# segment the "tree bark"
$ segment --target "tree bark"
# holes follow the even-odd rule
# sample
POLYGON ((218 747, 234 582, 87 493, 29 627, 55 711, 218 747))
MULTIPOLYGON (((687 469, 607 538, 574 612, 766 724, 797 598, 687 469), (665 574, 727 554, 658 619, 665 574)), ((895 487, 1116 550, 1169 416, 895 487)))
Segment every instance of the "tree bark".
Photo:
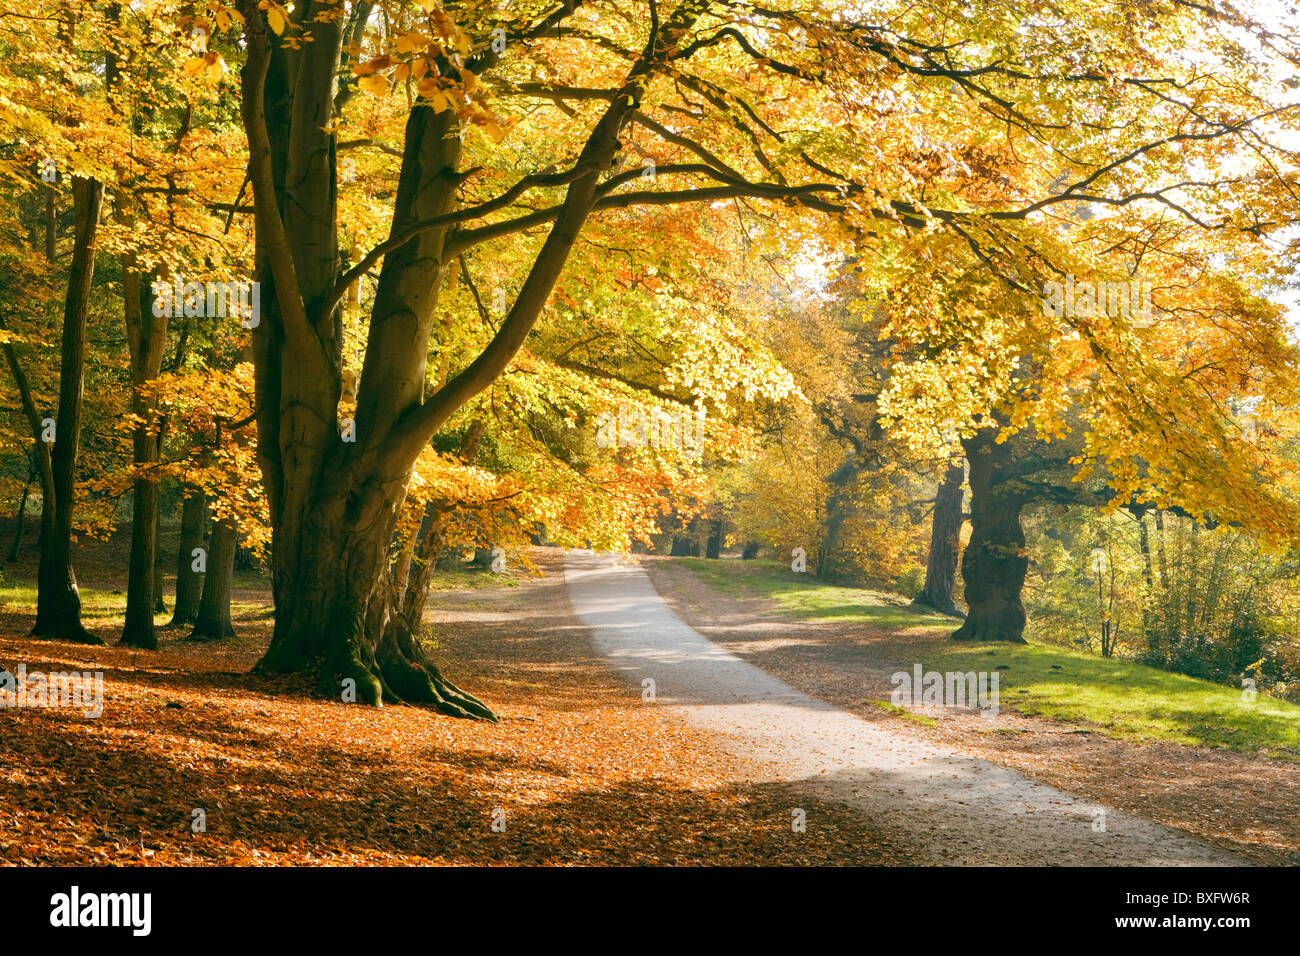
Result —
POLYGON ((962 616, 955 604, 953 596, 960 546, 960 536, 963 519, 962 511, 965 470, 964 462, 958 460, 950 464, 937 490, 932 517, 932 531, 924 585, 914 604, 925 606, 949 615, 962 616))
POLYGON ((156 530, 154 548, 153 589, 154 597, 154 614, 160 614, 166 613, 164 582, 164 566, 161 544, 161 509, 154 526, 156 530))
POLYGON ((964 623, 951 637, 955 640, 990 641, 1025 643, 1023 633, 1027 618, 1021 597, 1028 566, 1021 516, 1027 498, 1012 475, 1013 442, 997 443, 998 427, 985 427, 963 442, 969 466, 972 534, 962 559, 962 570, 968 614, 964 623))
POLYGON ((82 626, 80 598, 71 559, 72 518, 75 499, 75 473, 81 423, 84 380, 85 334, 103 195, 103 185, 94 179, 74 177, 72 181, 75 221, 75 239, 65 302, 61 350, 59 407, 51 459, 53 495, 44 502, 38 580, 38 608, 32 635, 96 645, 105 643, 82 626))
POLYGON ((125 315, 133 386, 131 410, 139 419, 133 430, 133 459, 135 470, 133 482, 133 513, 125 624, 121 644, 146 649, 157 649, 158 643, 155 629, 157 548, 160 491, 157 477, 148 473, 161 457, 155 400, 144 392, 145 385, 160 374, 167 329, 167 318, 154 316, 149 282, 128 261, 124 286, 125 315))
POLYGON ((670 552, 670 556, 693 557, 699 557, 699 543, 698 538, 687 536, 674 535, 670 552))
MULTIPOLYGON (((511 308, 484 350, 458 374, 427 396, 425 370, 438 299, 448 265, 464 247, 449 243, 454 225, 448 220, 462 183, 459 120, 454 112, 417 105, 409 111, 392 225, 368 329, 352 442, 340 440, 337 417, 342 387, 340 287, 335 164, 334 91, 344 26, 337 16, 311 16, 315 3, 304 3, 300 19, 310 40, 288 54, 269 31, 255 0, 240 0, 246 24, 247 55, 241 78, 241 111, 249 146, 249 177, 254 193, 258 274, 269 281, 261 323, 254 331, 259 450, 272 524, 272 574, 277 619, 272 642, 257 669, 265 674, 316 670, 322 693, 337 694, 340 680, 355 680, 359 700, 376 706, 384 702, 432 703, 447 714, 495 719, 490 709, 445 680, 428 660, 396 605, 391 572, 396 521, 417 456, 454 412, 495 380, 517 354, 548 300, 581 228, 596 204, 601 173, 611 167, 623 125, 637 109, 652 62, 640 59, 587 138, 546 238, 511 308), (443 223, 403 237, 419 223, 443 223)), ((702 10, 690 5, 664 22, 648 49, 655 66, 662 65, 702 10)))
POLYGON ((32 431, 36 470, 40 478, 42 494, 42 512, 41 519, 42 537, 46 526, 53 518, 54 484, 50 447, 42 438, 43 427, 41 415, 36 407, 30 383, 20 363, 13 342, 2 342, 0 348, 5 356, 19 391, 20 400, 32 431))
POLYGON ((16 526, 15 533, 6 562, 11 563, 18 559, 25 528, 25 514, 31 485, 37 476, 35 467, 31 464, 24 486, 16 519, 16 526))
POLYGON ((201 600, 193 629, 187 639, 194 641, 216 641, 235 637, 230 610, 237 531, 228 519, 220 519, 214 522, 207 559, 207 572, 204 577, 201 600))
POLYGON ((193 624, 198 616, 204 574, 194 569, 194 550, 203 547, 203 531, 206 521, 206 494, 201 488, 188 488, 183 500, 180 539, 177 556, 177 571, 175 600, 173 614, 167 628, 179 628, 193 624))
MULTIPOLYGON (((823 541, 816 559, 816 577, 834 583, 847 581, 850 577, 844 556, 842 544, 844 529, 853 512, 853 492, 864 466, 859 449, 855 449, 849 456, 826 480, 832 488, 826 499, 822 526, 824 530, 823 541)), ((814 549, 806 548, 809 553, 814 549)))
POLYGON ((706 547, 706 558, 711 559, 719 559, 724 530, 724 524, 721 517, 716 520, 713 531, 707 540, 706 547))

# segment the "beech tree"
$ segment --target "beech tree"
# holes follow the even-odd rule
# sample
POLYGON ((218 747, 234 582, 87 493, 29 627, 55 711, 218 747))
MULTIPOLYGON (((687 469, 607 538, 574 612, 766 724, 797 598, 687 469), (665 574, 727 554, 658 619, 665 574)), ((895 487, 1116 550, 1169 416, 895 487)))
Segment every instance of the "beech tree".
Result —
MULTIPOLYGON (((259 274, 275 295, 266 320, 255 330, 259 449, 272 519, 276 631, 261 668, 281 673, 319 666, 323 690, 351 677, 365 700, 431 701, 448 713, 492 718, 491 709, 445 680, 428 661, 402 615, 395 614, 389 559, 397 513, 417 456, 454 412, 503 373, 529 336, 588 217, 607 210, 749 197, 835 211, 843 207, 826 200, 854 187, 800 150, 774 163, 757 140, 782 141, 769 121, 706 76, 686 72, 725 43, 748 68, 772 62, 729 23, 741 14, 695 0, 662 11, 651 2, 645 21, 621 17, 610 31, 602 13, 575 1, 527 18, 479 12, 472 32, 441 8, 414 19, 408 5, 305 3, 293 10, 242 3, 248 52, 240 92, 256 212, 259 274), (373 94, 387 94, 390 80, 418 82, 419 100, 408 113, 390 236, 343 270, 338 241, 335 117, 357 83, 373 94), (546 235, 496 332, 475 359, 430 393, 424 375, 442 286, 451 261, 491 239, 541 228, 546 235), (548 103, 571 120, 551 151, 555 158, 484 199, 471 187, 480 170, 465 167, 462 135, 471 124, 498 140, 509 122, 485 110, 482 89, 490 75, 504 94, 548 103), (339 309, 348 288, 382 260, 356 398, 355 441, 341 440, 338 412, 342 387, 339 309), (747 137, 761 177, 750 179, 701 143, 674 131, 647 111, 655 85, 671 86, 699 130, 720 118, 747 137), (653 177, 705 178, 711 185, 618 191, 643 181, 643 167, 619 172, 620 134, 637 125, 692 161, 657 163, 653 177), (614 81, 606 88, 531 82, 527 71, 574 38, 587 52, 566 67, 586 66, 614 81), (529 193, 545 194, 563 193, 506 219, 495 216, 529 193), (365 34, 369 14, 382 5, 396 28, 383 35, 365 34), (360 77, 339 82, 340 63, 360 77), (363 38, 377 55, 359 59, 363 38)), ((778 31, 804 29, 793 14, 764 14, 778 31)), ((812 80, 804 68, 775 63, 774 74, 812 80)))

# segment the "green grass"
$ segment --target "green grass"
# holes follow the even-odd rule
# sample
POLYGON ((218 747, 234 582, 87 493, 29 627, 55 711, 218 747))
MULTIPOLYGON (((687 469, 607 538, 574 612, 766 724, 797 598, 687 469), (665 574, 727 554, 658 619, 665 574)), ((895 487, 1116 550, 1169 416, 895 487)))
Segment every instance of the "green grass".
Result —
POLYGON ((504 572, 494 573, 471 566, 436 571, 431 577, 430 591, 490 590, 505 587, 518 587, 521 579, 526 576, 526 572, 519 568, 507 568, 504 572))
POLYGON ((1254 752, 1264 748, 1272 757, 1300 758, 1300 706, 1260 694, 1249 703, 1241 690, 1123 660, 1102 658, 1071 649, 1036 644, 1022 645, 983 644, 979 645, 944 645, 920 656, 926 670, 991 672, 1000 665, 1000 706, 1027 715, 1038 715, 1088 726, 1115 738, 1140 741, 1160 740, 1254 752))
MULTIPOLYGON (((1115 658, 1107 659, 1052 645, 956 644, 941 640, 943 630, 952 630, 952 620, 916 612, 900 597, 875 590, 830 586, 790 571, 789 565, 774 561, 751 561, 674 558, 718 591, 738 597, 760 596, 774 600, 798 619, 861 625, 898 631, 900 648, 930 671, 992 672, 999 667, 1000 707, 1008 711, 1057 719, 1119 739, 1144 742, 1163 741, 1265 753, 1283 759, 1300 759, 1300 706, 1261 694, 1248 703, 1241 690, 1115 658)), ((885 701, 867 701, 895 713, 900 709, 885 701)))
MULTIPOLYGON (((91 627, 96 620, 119 618, 125 614, 126 600, 125 592, 118 593, 81 586, 79 590, 82 608, 82 619, 91 627)), ((34 613, 37 606, 37 586, 35 581, 15 581, 9 577, 0 587, 0 607, 11 612, 34 613)))
POLYGON ((908 720, 927 726, 935 726, 938 722, 933 718, 920 714, 916 714, 887 700, 868 699, 863 701, 865 705, 877 707, 903 719, 908 720))
POLYGON ((713 589, 737 597, 760 596, 773 600, 799 619, 874 626, 895 629, 951 630, 955 626, 953 619, 912 608, 902 596, 871 589, 835 586, 820 581, 808 573, 793 573, 789 564, 771 560, 742 561, 731 559, 674 558, 673 561, 688 568, 713 589))

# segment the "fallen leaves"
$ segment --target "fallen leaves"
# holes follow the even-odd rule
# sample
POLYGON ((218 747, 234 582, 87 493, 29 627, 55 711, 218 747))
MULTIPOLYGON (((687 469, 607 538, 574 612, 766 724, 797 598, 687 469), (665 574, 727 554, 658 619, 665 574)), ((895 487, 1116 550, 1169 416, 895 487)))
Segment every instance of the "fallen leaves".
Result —
POLYGON ((846 809, 797 796, 784 785, 742 784, 744 762, 709 750, 707 741, 665 711, 642 704, 638 688, 624 682, 591 656, 585 632, 572 617, 553 556, 540 559, 547 576, 507 589, 437 592, 438 662, 502 713, 501 725, 454 720, 415 707, 360 708, 309 696, 307 682, 247 676, 269 637, 269 620, 239 595, 236 627, 249 637, 237 644, 189 645, 168 631, 155 654, 26 640, 27 616, 7 607, 0 615, 0 658, 50 670, 93 667, 105 671, 106 710, 99 721, 56 710, 0 711, 0 856, 6 864, 70 865, 761 864, 881 863, 902 859, 868 825, 846 809), (791 833, 791 807, 807 810, 807 833, 791 833), (205 810, 207 832, 191 832, 192 810, 205 810), (493 811, 504 811, 505 833, 492 832, 493 811))

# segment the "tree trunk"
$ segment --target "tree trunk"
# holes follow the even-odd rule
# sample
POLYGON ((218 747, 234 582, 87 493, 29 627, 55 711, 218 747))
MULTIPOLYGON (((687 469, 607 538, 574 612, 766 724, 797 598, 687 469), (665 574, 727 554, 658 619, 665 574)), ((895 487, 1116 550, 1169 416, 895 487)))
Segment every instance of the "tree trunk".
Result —
POLYGON ((194 551, 203 546, 203 531, 206 521, 206 494, 201 488, 189 488, 186 492, 183 500, 180 539, 177 556, 176 592, 173 616, 167 628, 179 628, 193 624, 198 616, 204 574, 194 569, 194 551))
POLYGON ((693 557, 699 557, 699 543, 698 538, 674 535, 670 552, 670 556, 693 557))
POLYGON ((207 572, 204 577, 201 600, 194 627, 187 639, 195 641, 208 641, 221 640, 235 637, 230 610, 237 532, 233 524, 224 518, 214 522, 207 559, 207 572))
POLYGON ((87 631, 81 622, 79 593, 71 560, 72 517, 75 498, 75 479, 84 383, 85 334, 103 194, 102 184, 93 179, 74 177, 72 181, 75 218, 75 238, 64 310, 60 373, 60 400, 51 459, 53 496, 44 500, 38 580, 38 608, 32 636, 102 645, 104 641, 87 631))
POLYGON ((960 536, 962 524, 963 485, 965 476, 964 463, 959 460, 950 464, 937 490, 932 519, 932 532, 925 579, 921 592, 913 603, 929 607, 948 615, 962 616, 954 602, 953 595, 960 545, 960 536))
MULTIPOLYGON (((844 557, 842 544, 844 528, 853 511, 853 491, 864 466, 856 449, 826 480, 831 486, 831 491, 826 499, 822 526, 824 530, 823 541, 816 560, 816 577, 834 583, 848 580, 851 576, 844 557)), ((802 544, 810 554, 813 549, 802 544)))
POLYGON ((439 296, 448 265, 458 256, 449 219, 462 185, 460 120, 454 111, 415 105, 408 115, 392 225, 370 318, 351 443, 342 441, 337 427, 342 383, 341 290, 333 118, 344 23, 337 16, 302 16, 305 41, 288 54, 253 0, 239 0, 247 26, 240 107, 249 147, 249 176, 254 195, 258 275, 268 281, 262 320, 254 329, 258 448, 272 526, 272 577, 276 610, 275 633, 258 669, 269 674, 316 670, 321 690, 335 695, 339 678, 355 681, 359 700, 378 706, 383 700, 433 703, 445 713, 494 719, 488 707, 443 680, 395 607, 390 571, 395 523, 417 457, 453 414, 498 377, 518 353, 549 299, 579 232, 599 199, 599 179, 620 148, 619 131, 637 109, 646 77, 659 68, 694 24, 702 8, 688 7, 662 24, 648 54, 655 62, 638 61, 595 125, 579 154, 552 225, 509 311, 480 355, 428 395, 426 366, 439 296), (414 232, 416 223, 438 223, 414 232))
POLYGON ((711 559, 719 559, 724 530, 723 518, 718 518, 715 524, 713 532, 707 540, 706 547, 706 558, 711 559))
POLYGON ((1026 614, 1021 598, 1028 562, 1021 519, 1025 498, 1010 475, 1013 459, 1012 442, 996 443, 999 428, 989 426, 963 442, 969 466, 972 535, 962 559, 962 569, 968 613, 965 623, 951 636, 955 640, 994 641, 1025 643, 1023 636, 1026 614))
POLYGON ((157 476, 148 473, 160 458, 160 440, 154 400, 144 392, 144 386, 160 374, 168 319, 153 315, 151 290, 144 278, 129 261, 125 265, 124 302, 133 387, 131 409, 140 420, 133 430, 133 460, 136 474, 133 480, 133 514, 125 625, 121 641, 124 645, 155 650, 158 644, 155 628, 157 548, 160 491, 157 476))
POLYGON ((16 520, 15 535, 9 552, 6 559, 7 563, 12 563, 18 559, 21 544, 25 528, 25 514, 31 483, 37 478, 35 467, 30 467, 27 479, 24 485, 16 520))
POLYGON ((164 581, 164 565, 161 544, 161 511, 155 525, 156 531, 154 549, 153 589, 154 595, 154 615, 166 613, 164 581))

